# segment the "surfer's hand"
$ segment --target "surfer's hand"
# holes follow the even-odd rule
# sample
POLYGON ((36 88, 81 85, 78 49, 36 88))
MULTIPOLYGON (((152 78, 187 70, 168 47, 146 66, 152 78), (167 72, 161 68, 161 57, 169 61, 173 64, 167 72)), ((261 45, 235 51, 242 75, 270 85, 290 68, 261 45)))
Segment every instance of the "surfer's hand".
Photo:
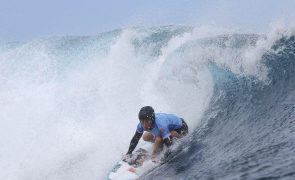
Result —
POLYGON ((156 154, 152 154, 151 157, 151 161, 155 163, 156 163, 157 159, 156 160, 157 155, 156 154))
POLYGON ((154 157, 150 159, 152 160, 151 161, 154 163, 160 163, 160 160, 155 157, 154 157))
POLYGON ((122 156, 122 160, 125 161, 129 159, 130 159, 131 155, 132 154, 126 154, 122 156))

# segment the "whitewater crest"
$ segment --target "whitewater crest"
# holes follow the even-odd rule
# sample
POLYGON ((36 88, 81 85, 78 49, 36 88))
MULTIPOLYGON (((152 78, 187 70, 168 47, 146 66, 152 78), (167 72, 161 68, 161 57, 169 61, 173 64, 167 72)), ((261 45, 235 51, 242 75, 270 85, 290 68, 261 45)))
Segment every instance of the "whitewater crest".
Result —
POLYGON ((275 30, 263 35, 240 33, 236 31, 208 26, 197 27, 165 26, 164 27, 119 29, 94 36, 84 37, 69 36, 41 39, 25 43, 5 43, 0 45, 0 112, 1 176, 5 179, 90 179, 105 178, 112 165, 125 153, 138 121, 136 116, 140 107, 150 104, 157 111, 177 114, 183 117, 191 128, 190 134, 180 146, 174 148, 175 156, 165 164, 142 177, 143 179, 158 178, 186 179, 231 178, 272 178, 292 177, 294 173, 294 140, 294 66, 294 34, 292 30, 275 30))

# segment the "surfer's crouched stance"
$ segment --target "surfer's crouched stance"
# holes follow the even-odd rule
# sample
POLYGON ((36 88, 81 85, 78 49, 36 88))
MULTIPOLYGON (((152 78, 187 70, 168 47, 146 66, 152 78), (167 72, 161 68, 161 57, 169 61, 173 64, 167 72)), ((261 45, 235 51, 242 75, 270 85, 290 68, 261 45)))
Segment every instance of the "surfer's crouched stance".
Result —
POLYGON ((188 127, 186 123, 183 119, 172 114, 159 113, 155 113, 153 108, 150 106, 145 106, 140 109, 138 117, 141 122, 137 125, 137 129, 132 139, 127 154, 122 158, 124 159, 128 158, 128 156, 132 154, 133 151, 137 145, 143 134, 143 140, 146 141, 153 142, 154 144, 153 148, 152 157, 155 157, 161 150, 164 143, 168 147, 172 145, 174 138, 181 138, 188 134, 188 127))

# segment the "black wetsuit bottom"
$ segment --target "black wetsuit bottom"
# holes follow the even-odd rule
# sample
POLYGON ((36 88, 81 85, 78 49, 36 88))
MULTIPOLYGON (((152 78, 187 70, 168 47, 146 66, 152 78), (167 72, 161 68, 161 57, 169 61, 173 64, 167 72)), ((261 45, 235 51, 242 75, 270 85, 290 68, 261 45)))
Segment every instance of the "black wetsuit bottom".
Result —
POLYGON ((187 135, 188 133, 188 127, 186 123, 183 118, 179 118, 182 120, 182 124, 181 128, 178 129, 174 129, 174 131, 175 131, 179 134, 183 136, 187 135))

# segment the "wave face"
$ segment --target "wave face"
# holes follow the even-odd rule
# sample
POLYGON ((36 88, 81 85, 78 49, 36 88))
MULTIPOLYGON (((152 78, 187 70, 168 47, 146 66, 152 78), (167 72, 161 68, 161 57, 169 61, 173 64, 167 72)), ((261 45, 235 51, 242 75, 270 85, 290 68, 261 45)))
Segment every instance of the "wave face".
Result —
POLYGON ((3 179, 99 179, 106 178, 107 173, 126 150, 138 124, 137 116, 138 110, 145 105, 151 105, 159 112, 167 112, 180 115, 186 120, 190 128, 190 134, 179 144, 174 147, 170 158, 167 163, 145 174, 141 179, 222 179, 295 178, 295 143, 294 139, 295 99, 295 41, 291 31, 273 31, 266 35, 244 34, 214 27, 196 27, 166 26, 163 27, 119 29, 92 37, 59 37, 37 40, 25 43, 0 43, 0 155, 0 173, 3 179))
MULTIPOLYGON (((209 65, 214 81, 214 92, 209 105, 198 127, 194 129, 192 135, 181 145, 175 151, 175 156, 168 161, 168 163, 162 166, 145 176, 144 179, 156 178, 187 179, 294 179, 295 175, 295 140, 295 53, 295 40, 294 36, 282 36, 273 43, 270 49, 262 54, 260 61, 267 69, 267 81, 261 81, 254 76, 242 75, 233 73, 229 68, 220 67, 213 63, 209 65)), ((239 44, 244 43, 239 35, 233 39, 239 44)), ((228 39, 224 39, 221 44, 224 45, 228 39)))

